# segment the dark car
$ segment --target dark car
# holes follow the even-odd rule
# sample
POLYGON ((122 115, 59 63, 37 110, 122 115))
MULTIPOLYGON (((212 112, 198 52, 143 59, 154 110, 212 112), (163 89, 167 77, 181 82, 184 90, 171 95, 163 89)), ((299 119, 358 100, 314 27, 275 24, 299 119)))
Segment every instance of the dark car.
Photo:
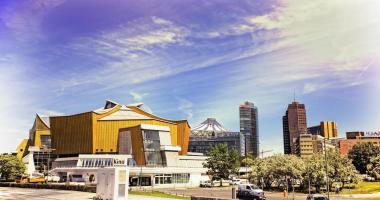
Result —
POLYGON ((306 200, 329 200, 327 196, 320 194, 310 194, 312 195, 308 195, 306 200))
POLYGON ((237 198, 241 199, 250 200, 265 200, 266 198, 264 194, 263 190, 252 184, 241 184, 238 186, 237 197, 237 198))

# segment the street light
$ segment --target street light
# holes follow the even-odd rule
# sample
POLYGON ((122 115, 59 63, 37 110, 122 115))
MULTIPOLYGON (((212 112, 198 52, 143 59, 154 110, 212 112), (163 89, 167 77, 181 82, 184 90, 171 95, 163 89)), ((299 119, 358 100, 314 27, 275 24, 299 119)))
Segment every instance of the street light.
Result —
POLYGON ((327 157, 328 159, 327 155, 326 142, 326 138, 324 138, 324 148, 325 158, 325 162, 326 178, 326 183, 327 191, 328 199, 330 199, 329 196, 329 184, 328 169, 328 162, 327 157))

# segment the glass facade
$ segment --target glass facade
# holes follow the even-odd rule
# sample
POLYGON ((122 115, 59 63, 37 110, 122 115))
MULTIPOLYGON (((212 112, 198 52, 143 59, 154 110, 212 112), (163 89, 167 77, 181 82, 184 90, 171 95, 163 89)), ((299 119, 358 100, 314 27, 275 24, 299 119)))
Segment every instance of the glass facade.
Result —
POLYGON ((43 146, 50 149, 51 147, 51 136, 49 135, 43 135, 39 136, 41 137, 41 146, 43 146))
POLYGON ((146 166, 165 166, 166 163, 164 162, 163 157, 160 150, 160 142, 159 131, 155 130, 144 130, 142 131, 144 150, 145 158, 146 162, 146 166))
POLYGON ((38 152, 33 152, 33 155, 34 163, 36 171, 41 172, 39 173, 46 172, 48 171, 46 170, 51 170, 52 166, 52 163, 55 158, 57 158, 57 156, 47 151, 36 151, 38 152))
POLYGON ((245 102, 242 106, 241 104, 239 108, 240 122, 240 132, 244 135, 245 139, 245 145, 246 153, 251 154, 255 157, 259 157, 259 139, 258 118, 258 110, 256 106, 254 106, 254 104, 250 102, 245 102))
POLYGON ((200 136, 190 136, 189 146, 189 150, 190 152, 194 152, 203 153, 204 155, 208 155, 208 153, 211 147, 214 146, 218 144, 227 144, 228 148, 231 149, 236 149, 239 153, 243 153, 241 151, 242 147, 241 142, 242 140, 240 132, 226 132, 224 133, 220 133, 210 137, 200 136))
POLYGON ((179 184, 188 183, 190 179, 190 174, 188 173, 176 173, 174 174, 160 174, 155 176, 155 184, 179 184))

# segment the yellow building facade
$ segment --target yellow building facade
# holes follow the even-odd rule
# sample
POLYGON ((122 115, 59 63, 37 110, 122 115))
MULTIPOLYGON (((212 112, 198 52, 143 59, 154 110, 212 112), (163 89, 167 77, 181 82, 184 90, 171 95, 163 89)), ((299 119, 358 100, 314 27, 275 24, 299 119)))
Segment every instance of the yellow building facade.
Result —
POLYGON ((328 139, 332 138, 336 138, 338 135, 338 131, 336 122, 330 121, 322 121, 321 123, 320 121, 321 132, 321 136, 328 139))
POLYGON ((38 114, 37 113, 32 127, 29 132, 29 138, 27 139, 23 139, 20 143, 17 148, 17 157, 21 160, 24 156, 28 154, 28 149, 31 145, 37 148, 50 148, 51 140, 49 117, 42 116, 38 114))
POLYGON ((108 100, 103 108, 88 112, 67 116, 62 116, 50 117, 50 129, 52 140, 52 148, 55 149, 54 153, 63 156, 67 156, 81 154, 109 154, 118 153, 118 146, 119 130, 124 128, 133 127, 143 124, 149 124, 153 125, 166 126, 170 128, 171 141, 172 145, 181 146, 180 154, 183 155, 187 153, 190 131, 190 127, 187 120, 170 120, 162 118, 146 112, 140 108, 141 104, 129 105, 122 105, 108 100))

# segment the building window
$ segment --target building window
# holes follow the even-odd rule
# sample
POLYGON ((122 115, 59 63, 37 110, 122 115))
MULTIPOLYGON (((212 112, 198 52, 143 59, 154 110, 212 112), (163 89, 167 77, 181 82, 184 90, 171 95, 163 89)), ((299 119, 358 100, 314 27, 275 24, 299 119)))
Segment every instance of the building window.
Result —
POLYGON ((188 173, 177 173, 175 174, 160 174, 155 176, 155 184, 181 184, 188 183, 190 179, 190 174, 188 173))
POLYGON ((51 136, 49 135, 42 135, 40 136, 41 142, 41 146, 44 146, 49 149, 51 148, 51 136))
POLYGON ((143 130, 142 133, 144 147, 144 151, 146 163, 147 166, 162 166, 166 164, 163 160, 162 157, 160 149, 160 144, 159 131, 153 130, 143 130))

